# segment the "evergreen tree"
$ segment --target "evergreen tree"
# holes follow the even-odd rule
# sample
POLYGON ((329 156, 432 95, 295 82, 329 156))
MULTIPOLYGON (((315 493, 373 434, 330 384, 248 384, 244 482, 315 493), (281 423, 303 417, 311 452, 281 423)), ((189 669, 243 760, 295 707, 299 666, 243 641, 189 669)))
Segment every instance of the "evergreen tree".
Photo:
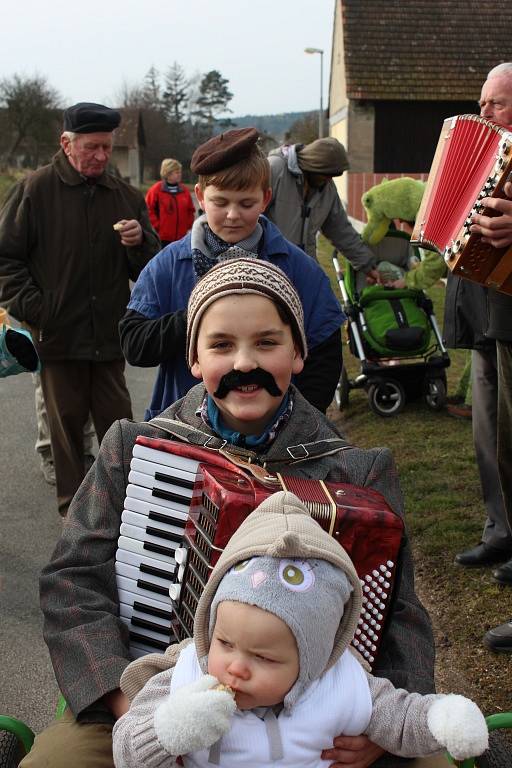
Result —
MULTIPOLYGON (((218 117, 226 112, 232 111, 227 107, 233 96, 228 87, 229 81, 223 77, 218 70, 211 70, 202 77, 199 87, 199 94, 197 98, 194 113, 199 123, 207 125, 210 132, 212 134, 214 124, 218 117)), ((229 119, 223 122, 224 125, 230 125, 229 119)))

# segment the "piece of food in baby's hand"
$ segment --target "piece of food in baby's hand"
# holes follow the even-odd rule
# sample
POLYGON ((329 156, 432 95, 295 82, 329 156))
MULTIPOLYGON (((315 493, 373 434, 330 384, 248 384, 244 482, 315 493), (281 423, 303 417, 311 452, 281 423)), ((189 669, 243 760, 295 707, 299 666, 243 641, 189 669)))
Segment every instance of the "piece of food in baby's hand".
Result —
POLYGON ((124 225, 124 223, 122 222, 118 222, 113 225, 113 229, 117 231, 119 231, 123 229, 124 225))
POLYGON ((235 695, 235 691, 228 685, 225 685, 225 684, 220 683, 214 686, 213 686, 212 690, 228 692, 234 699, 235 695))

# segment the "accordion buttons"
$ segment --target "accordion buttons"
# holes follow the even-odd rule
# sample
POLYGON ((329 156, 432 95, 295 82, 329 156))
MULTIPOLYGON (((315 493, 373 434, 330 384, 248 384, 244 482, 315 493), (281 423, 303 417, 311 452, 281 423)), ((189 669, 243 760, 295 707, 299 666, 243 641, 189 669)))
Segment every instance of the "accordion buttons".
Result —
POLYGON ((174 557, 175 560, 178 565, 185 565, 187 558, 187 549, 184 547, 180 547, 175 550, 174 557))
POLYGON ((169 588, 169 595, 171 599, 172 600, 176 602, 179 598, 181 590, 181 585, 179 584, 171 584, 169 588))

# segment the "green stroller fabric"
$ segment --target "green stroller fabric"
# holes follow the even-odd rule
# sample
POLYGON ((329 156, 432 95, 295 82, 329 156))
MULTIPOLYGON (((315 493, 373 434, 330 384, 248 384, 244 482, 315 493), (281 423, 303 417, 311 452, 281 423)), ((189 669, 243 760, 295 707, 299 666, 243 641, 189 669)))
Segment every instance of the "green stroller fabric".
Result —
POLYGON ((364 315, 366 328, 363 332, 365 340, 375 352, 382 356, 390 356, 409 357, 423 354, 429 347, 431 335, 431 326, 427 315, 419 304, 422 297, 421 292, 408 289, 388 289, 376 285, 367 287, 362 293, 359 303, 364 315))

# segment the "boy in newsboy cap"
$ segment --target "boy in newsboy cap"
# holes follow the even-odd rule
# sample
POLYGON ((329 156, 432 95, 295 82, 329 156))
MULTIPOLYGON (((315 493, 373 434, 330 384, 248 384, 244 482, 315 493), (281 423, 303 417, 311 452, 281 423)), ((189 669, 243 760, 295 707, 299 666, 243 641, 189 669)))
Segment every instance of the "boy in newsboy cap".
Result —
POLYGON ((126 358, 133 365, 160 366, 146 418, 154 417, 189 390, 195 382, 185 360, 185 311, 190 293, 197 280, 219 261, 241 256, 269 261, 280 267, 296 287, 302 301, 309 352, 303 373, 296 380, 298 388, 313 405, 325 412, 332 399, 341 369, 340 329, 344 316, 322 269, 301 250, 286 240, 275 226, 262 215, 271 200, 269 163, 258 145, 258 132, 254 127, 227 131, 212 138, 197 148, 192 157, 191 170, 199 176, 194 191, 204 214, 193 223, 192 230, 184 238, 165 247, 142 272, 133 290, 127 312, 120 325, 121 341, 126 358))
MULTIPOLYGON (((235 460, 243 460, 266 470, 310 479, 346 482, 380 491, 397 514, 403 515, 402 501, 392 457, 387 449, 361 450, 346 443, 326 418, 306 401, 290 382, 292 374, 300 372, 308 353, 302 310, 297 291, 278 267, 264 260, 247 257, 223 262, 213 267, 193 288, 188 308, 187 356, 195 376, 203 380, 151 423, 116 422, 103 440, 98 457, 71 505, 68 523, 41 580, 41 600, 45 621, 44 629, 59 687, 70 706, 66 715, 37 737, 33 750, 23 762, 23 768, 50 765, 54 768, 68 768, 71 754, 75 768, 105 768, 112 759, 111 729, 114 721, 128 710, 128 701, 119 689, 120 677, 130 659, 128 628, 121 622, 114 565, 134 443, 138 436, 170 438, 215 450, 221 449, 235 460)), ((410 548, 404 539, 397 565, 401 574, 376 667, 380 675, 411 691, 430 692, 433 686, 433 642, 428 618, 414 592, 410 548)), ((354 738, 338 735, 335 746, 323 756, 327 760, 349 750, 359 760, 371 762, 383 751, 363 737, 354 738)))

